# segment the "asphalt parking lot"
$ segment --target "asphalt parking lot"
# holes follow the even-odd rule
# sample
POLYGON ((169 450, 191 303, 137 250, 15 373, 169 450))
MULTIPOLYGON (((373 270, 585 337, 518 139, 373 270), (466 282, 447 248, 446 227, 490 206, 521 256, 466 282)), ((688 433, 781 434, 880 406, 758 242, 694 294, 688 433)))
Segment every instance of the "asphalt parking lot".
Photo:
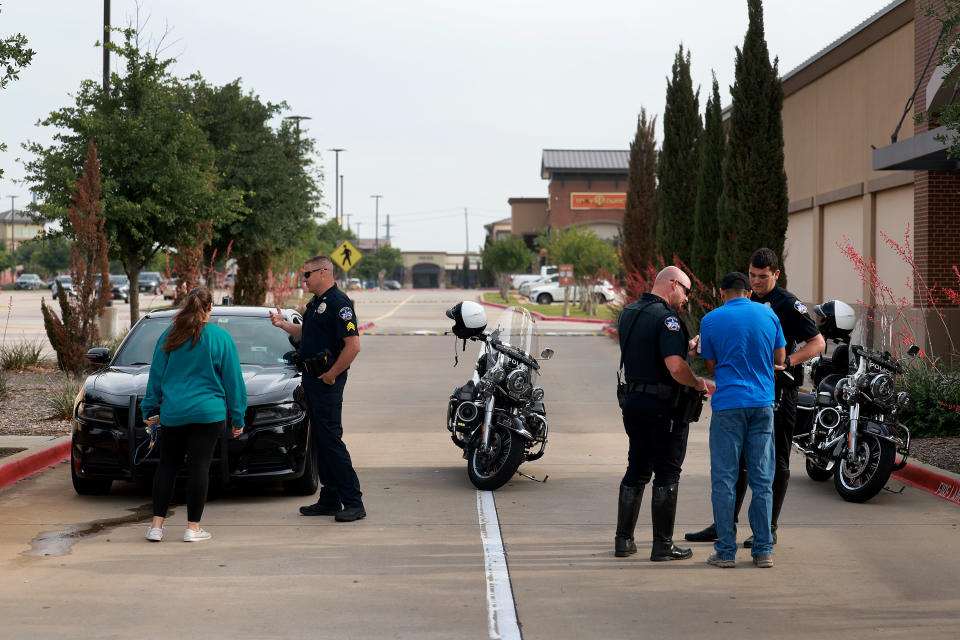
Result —
MULTIPOLYGON (((177 506, 168 521, 168 540, 156 545, 144 541, 150 493, 135 486, 119 486, 108 497, 78 497, 73 492, 65 463, 0 491, 0 638, 122 637, 522 638, 957 638, 960 506, 894 482, 867 505, 843 503, 830 484, 807 480, 800 458, 794 457, 794 477, 784 508, 773 570, 756 570, 743 550, 733 571, 706 566, 711 544, 695 544, 691 561, 649 563, 649 500, 644 501, 636 534, 641 553, 625 560, 612 557, 618 486, 625 464, 626 444, 612 388, 619 355, 614 342, 604 337, 542 336, 540 345, 555 348, 556 356, 541 367, 551 434, 545 457, 520 469, 548 481, 541 484, 518 476, 494 495, 495 509, 469 485, 464 463, 443 426, 448 392, 467 379, 477 350, 458 351, 453 338, 424 335, 371 335, 360 338, 363 350, 350 374, 344 405, 345 436, 359 474, 368 518, 348 524, 297 515, 304 498, 286 497, 276 487, 230 492, 209 502, 202 523, 215 536, 209 543, 185 544, 178 540, 186 510, 177 506), (497 565, 494 533, 500 534, 506 565, 497 565), (453 369, 455 347, 461 363, 453 369)), ((441 331, 450 325, 442 313, 461 293, 399 291, 356 294, 358 318, 383 332, 441 331)), ((707 411, 693 427, 680 490, 676 537, 710 521, 707 411)), ((543 323, 540 328, 558 332, 595 330, 580 323, 543 323)))

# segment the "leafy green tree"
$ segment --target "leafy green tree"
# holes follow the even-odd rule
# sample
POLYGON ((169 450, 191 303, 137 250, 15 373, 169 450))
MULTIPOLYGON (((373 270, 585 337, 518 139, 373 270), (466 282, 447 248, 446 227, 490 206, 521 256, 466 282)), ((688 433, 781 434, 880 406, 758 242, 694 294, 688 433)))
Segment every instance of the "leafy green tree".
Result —
MULTIPOLYGON (((0 39, 0 89, 5 88, 9 82, 18 79, 20 71, 31 63, 35 51, 27 47, 28 41, 22 34, 18 34, 0 39)), ((4 143, 0 142, 0 151, 5 151, 7 147, 4 143)), ((3 178, 3 170, 0 168, 0 178, 3 178)))
MULTIPOLYGON (((549 256, 553 264, 570 264, 574 266, 574 278, 579 292, 589 292, 593 284, 602 274, 614 271, 617 266, 617 257, 613 246, 599 237, 593 230, 583 226, 570 226, 553 235, 548 248, 549 256)), ((596 297, 587 293, 582 293, 580 297, 580 308, 590 315, 596 315, 596 297)), ((568 297, 565 292, 564 308, 563 315, 568 315, 568 297)))
POLYGON ((299 135, 290 122, 284 121, 279 129, 273 129, 268 123, 288 108, 286 104, 263 103, 253 92, 243 92, 240 78, 222 86, 212 86, 197 74, 188 79, 186 86, 191 112, 214 148, 215 162, 220 175, 219 187, 229 193, 234 191, 243 192, 244 216, 236 219, 220 231, 219 240, 212 245, 221 254, 231 242, 231 255, 237 259, 237 275, 234 296, 238 304, 262 305, 265 301, 267 273, 286 252, 299 244, 319 202, 320 190, 312 165, 314 140, 299 135))
POLYGON ((690 263, 693 234, 692 215, 695 207, 697 178, 699 159, 699 142, 702 129, 699 111, 699 89, 694 93, 690 71, 690 51, 685 52, 682 43, 675 57, 672 69, 672 77, 668 80, 663 124, 664 128, 663 140, 657 168, 659 213, 657 225, 657 241, 659 252, 671 264, 676 256, 686 264, 690 263))
POLYGON ((396 268, 402 264, 402 250, 389 246, 381 246, 377 252, 372 250, 363 252, 362 257, 355 268, 351 270, 351 274, 363 279, 377 279, 380 271, 385 271, 385 278, 391 278, 396 268))
POLYGON ((657 203, 656 182, 657 152, 655 138, 655 117, 648 121, 645 109, 641 107, 636 135, 630 146, 630 153, 626 207, 622 231, 622 254, 624 270, 628 273, 641 271, 653 262, 656 252, 657 203))
POLYGON ((695 275, 703 281, 714 281, 716 270, 717 214, 718 204, 722 191, 722 170, 724 147, 724 136, 722 126, 721 106, 718 83, 714 74, 711 97, 706 102, 704 121, 704 130, 701 141, 699 169, 697 176, 696 202, 694 212, 694 230, 691 259, 688 264, 695 275))
MULTIPOLYGON (((726 273, 733 270, 746 271, 751 253, 761 247, 769 247, 782 258, 787 226, 787 181, 784 165, 782 114, 783 95, 776 59, 771 65, 764 35, 762 0, 748 0, 749 24, 742 49, 736 49, 735 83, 731 89, 733 99, 723 168, 723 190, 718 219, 717 261, 716 282, 726 273)), ((781 262, 781 285, 786 285, 786 274, 781 262)))
POLYGON ((31 273, 39 273, 46 277, 51 277, 61 272, 68 271, 71 265, 72 254, 69 242, 62 234, 45 234, 29 240, 18 246, 16 253, 16 262, 24 266, 24 271, 31 273))
POLYGON ((484 267, 494 274, 500 294, 504 300, 508 300, 510 275, 526 269, 531 264, 532 254, 526 244, 520 236, 511 235, 485 245, 481 250, 481 257, 484 267))
POLYGON ((138 274, 157 252, 189 242, 200 222, 212 222, 215 229, 237 218, 240 202, 239 193, 219 188, 213 150, 195 119, 189 113, 180 84, 167 71, 173 59, 162 60, 137 48, 135 30, 123 30, 124 42, 106 44, 124 63, 123 74, 113 73, 108 93, 95 80, 84 80, 75 96, 75 104, 53 112, 40 124, 57 128, 54 144, 46 148, 35 142, 25 146, 36 158, 26 165, 26 178, 44 203, 34 207, 45 221, 60 221, 70 237, 67 207, 88 142, 94 141, 100 153, 104 228, 110 240, 110 255, 120 261, 129 278, 131 321, 135 323, 139 316, 138 274))

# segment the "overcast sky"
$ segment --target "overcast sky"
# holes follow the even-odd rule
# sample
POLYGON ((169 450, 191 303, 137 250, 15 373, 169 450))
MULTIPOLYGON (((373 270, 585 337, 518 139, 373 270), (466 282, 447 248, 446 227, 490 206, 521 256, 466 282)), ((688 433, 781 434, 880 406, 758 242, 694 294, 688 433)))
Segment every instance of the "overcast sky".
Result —
MULTIPOLYGON (((267 101, 287 101, 293 114, 312 117, 303 124, 322 150, 341 146, 340 172, 344 177, 344 210, 363 238, 374 235, 374 194, 380 194, 380 237, 384 237, 389 213, 393 245, 407 251, 463 251, 466 241, 464 211, 467 207, 471 251, 483 242, 484 224, 509 216, 508 197, 545 197, 548 183, 539 177, 543 148, 628 149, 641 107, 661 118, 667 77, 680 42, 691 51, 694 86, 701 86, 701 114, 715 70, 726 106, 733 81, 734 47, 741 46, 747 25, 746 0, 689 0, 681 3, 628 0, 489 0, 471 3, 453 0, 274 0, 141 0, 141 16, 150 18, 145 32, 159 37, 169 25, 167 56, 178 59, 172 71, 180 77, 197 71, 217 85, 242 77, 244 87, 267 101)), ((69 104, 82 78, 102 78, 102 50, 93 46, 102 32, 103 0, 0 0, 0 38, 21 32, 37 52, 30 66, 0 94, 0 138, 10 149, 0 156, 0 211, 8 211, 14 194, 18 209, 30 199, 29 186, 15 181, 23 177, 21 142, 50 142, 51 132, 35 123, 51 111, 69 104)), ((890 3, 886 0, 766 0, 765 11, 766 39, 783 75, 890 3)), ((334 154, 324 151, 319 160, 326 173, 324 212, 333 213, 334 154)), ((123 26, 135 19, 135 0, 112 0, 112 23, 123 26)))

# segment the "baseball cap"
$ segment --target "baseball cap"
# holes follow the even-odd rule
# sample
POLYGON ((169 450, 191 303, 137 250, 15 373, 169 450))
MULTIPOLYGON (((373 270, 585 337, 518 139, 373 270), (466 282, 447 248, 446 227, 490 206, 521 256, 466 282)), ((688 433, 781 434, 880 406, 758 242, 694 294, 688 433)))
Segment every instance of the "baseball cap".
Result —
POLYGON ((723 276, 720 286, 721 290, 738 289, 747 290, 751 290, 748 277, 741 272, 730 272, 723 276))

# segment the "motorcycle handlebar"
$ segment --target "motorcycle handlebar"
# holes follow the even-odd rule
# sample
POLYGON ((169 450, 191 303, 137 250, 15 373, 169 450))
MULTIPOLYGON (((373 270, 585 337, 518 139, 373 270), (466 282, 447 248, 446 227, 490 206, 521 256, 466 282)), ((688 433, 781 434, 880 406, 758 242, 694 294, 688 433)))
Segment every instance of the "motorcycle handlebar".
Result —
POLYGON ((893 371, 899 374, 904 372, 903 367, 888 354, 880 355, 872 350, 863 347, 859 345, 852 345, 852 350, 854 354, 878 365, 893 371))

